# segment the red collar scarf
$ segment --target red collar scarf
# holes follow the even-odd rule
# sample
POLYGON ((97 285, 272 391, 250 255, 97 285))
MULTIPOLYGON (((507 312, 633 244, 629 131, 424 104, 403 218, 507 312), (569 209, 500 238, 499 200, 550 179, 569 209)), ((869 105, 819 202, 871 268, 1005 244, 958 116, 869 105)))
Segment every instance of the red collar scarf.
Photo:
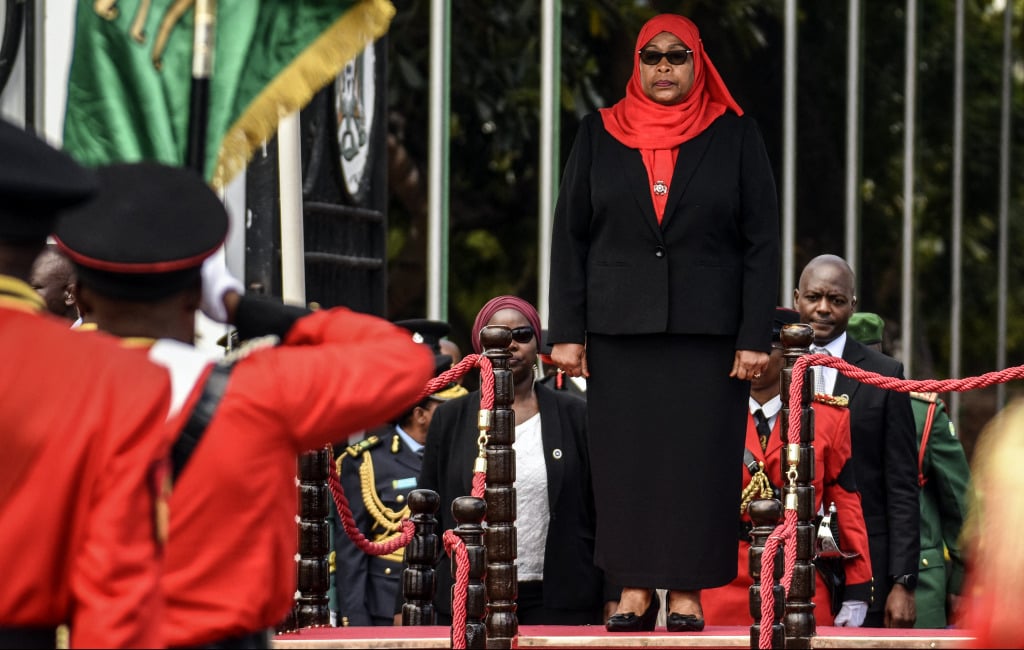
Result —
POLYGON ((716 119, 729 109, 741 116, 743 111, 732 97, 704 49, 696 25, 685 17, 673 14, 661 14, 648 21, 640 30, 633 53, 634 61, 633 73, 627 85, 625 97, 610 108, 599 109, 606 130, 617 140, 628 147, 640 150, 652 184, 652 197, 660 224, 667 198, 667 191, 655 192, 654 187, 659 181, 667 186, 670 182, 679 145, 699 135, 716 119), (653 101, 644 93, 640 78, 640 64, 638 52, 654 37, 663 32, 672 33, 693 51, 694 83, 686 98, 680 104, 664 105, 653 101))

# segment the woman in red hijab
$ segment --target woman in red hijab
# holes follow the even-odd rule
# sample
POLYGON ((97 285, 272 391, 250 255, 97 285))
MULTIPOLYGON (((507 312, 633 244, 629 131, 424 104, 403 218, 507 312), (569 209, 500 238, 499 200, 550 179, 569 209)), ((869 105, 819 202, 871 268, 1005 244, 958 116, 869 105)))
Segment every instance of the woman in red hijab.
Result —
POLYGON ((776 188, 759 129, 735 102, 704 49, 697 27, 681 15, 658 15, 643 26, 636 43, 633 72, 621 102, 583 119, 565 170, 555 214, 551 253, 550 332, 555 363, 571 376, 588 377, 588 423, 597 514, 596 561, 611 582, 625 586, 617 611, 605 624, 610 631, 653 629, 657 609, 654 588, 668 588, 668 631, 703 630, 700 590, 727 584, 736 576, 736 525, 749 381, 767 367, 772 318, 779 288, 779 227, 776 188))

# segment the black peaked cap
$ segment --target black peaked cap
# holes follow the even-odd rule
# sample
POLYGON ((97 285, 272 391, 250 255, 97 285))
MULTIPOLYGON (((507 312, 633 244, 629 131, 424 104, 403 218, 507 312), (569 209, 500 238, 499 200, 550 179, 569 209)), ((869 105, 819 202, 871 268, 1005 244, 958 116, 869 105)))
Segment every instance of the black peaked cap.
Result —
POLYGON ((39 138, 8 122, 0 120, 0 240, 23 242, 43 240, 52 232, 54 223, 60 211, 90 198, 97 190, 97 178, 93 171, 76 163, 70 156, 54 148, 39 138))
POLYGON ((75 264, 84 283, 113 298, 147 301, 168 296, 198 281, 202 262, 219 248, 226 238, 228 219, 224 206, 210 187, 192 170, 150 162, 108 165, 97 169, 101 189, 93 200, 62 215, 55 229, 56 242, 75 264))
POLYGON ((422 343, 430 347, 434 354, 435 362, 435 377, 452 367, 453 359, 450 355, 441 353, 440 342, 441 338, 449 333, 450 327, 448 322, 426 319, 405 319, 393 323, 412 332, 412 337, 415 342, 422 343))
POLYGON ((414 341, 426 344, 437 354, 441 354, 440 339, 450 332, 450 326, 448 322, 425 319, 408 319, 393 322, 394 324, 404 328, 412 332, 414 341))

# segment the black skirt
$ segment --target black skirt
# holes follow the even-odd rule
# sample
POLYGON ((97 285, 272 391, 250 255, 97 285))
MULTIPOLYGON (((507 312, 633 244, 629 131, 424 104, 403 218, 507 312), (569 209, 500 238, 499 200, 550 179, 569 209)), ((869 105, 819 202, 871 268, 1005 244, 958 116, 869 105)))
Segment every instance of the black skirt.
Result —
POLYGON ((588 426, 597 518, 595 561, 612 583, 626 587, 692 590, 717 587, 731 582, 737 574, 737 535, 749 382, 728 378, 735 355, 735 337, 661 334, 653 335, 613 336, 590 335, 586 346, 590 377, 587 382, 588 426))

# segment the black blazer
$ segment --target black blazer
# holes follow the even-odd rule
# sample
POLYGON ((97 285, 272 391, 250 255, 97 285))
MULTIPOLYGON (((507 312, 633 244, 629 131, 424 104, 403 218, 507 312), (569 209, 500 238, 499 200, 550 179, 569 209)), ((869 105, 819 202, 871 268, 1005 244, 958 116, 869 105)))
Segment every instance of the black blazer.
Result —
POLYGON ((780 245, 776 187, 761 135, 752 119, 726 113, 695 138, 680 145, 662 224, 658 224, 650 194, 650 183, 639 150, 628 148, 608 134, 598 114, 587 115, 582 121, 562 179, 552 232, 549 341, 583 343, 587 332, 610 334, 682 333, 736 336, 737 349, 770 351, 772 314, 778 298, 780 245))
MULTIPOLYGON (((862 384, 839 373, 832 394, 849 396, 850 420, 854 467, 867 529, 875 584, 875 597, 871 609, 883 608, 891 583, 889 576, 910 574, 917 575, 920 550, 920 515, 917 476, 917 455, 916 432, 909 395, 862 384)), ((842 356, 844 360, 861 369, 896 378, 904 378, 902 364, 896 360, 861 344, 848 336, 842 356)))
MULTIPOLYGON (((604 601, 604 574, 593 564, 595 519, 586 434, 586 403, 578 397, 537 384, 536 389, 542 429, 542 438, 547 469, 550 518, 544 563, 544 606, 552 608, 600 611, 604 601)), ((451 503, 456 497, 471 495, 473 463, 478 454, 478 436, 477 419, 480 403, 479 390, 464 397, 444 403, 436 408, 431 423, 418 487, 437 491, 442 496, 438 516, 442 531, 455 528, 456 523, 451 513, 451 503)), ((438 567, 435 606, 439 614, 451 615, 450 595, 452 584, 449 559, 444 555, 438 567)))

